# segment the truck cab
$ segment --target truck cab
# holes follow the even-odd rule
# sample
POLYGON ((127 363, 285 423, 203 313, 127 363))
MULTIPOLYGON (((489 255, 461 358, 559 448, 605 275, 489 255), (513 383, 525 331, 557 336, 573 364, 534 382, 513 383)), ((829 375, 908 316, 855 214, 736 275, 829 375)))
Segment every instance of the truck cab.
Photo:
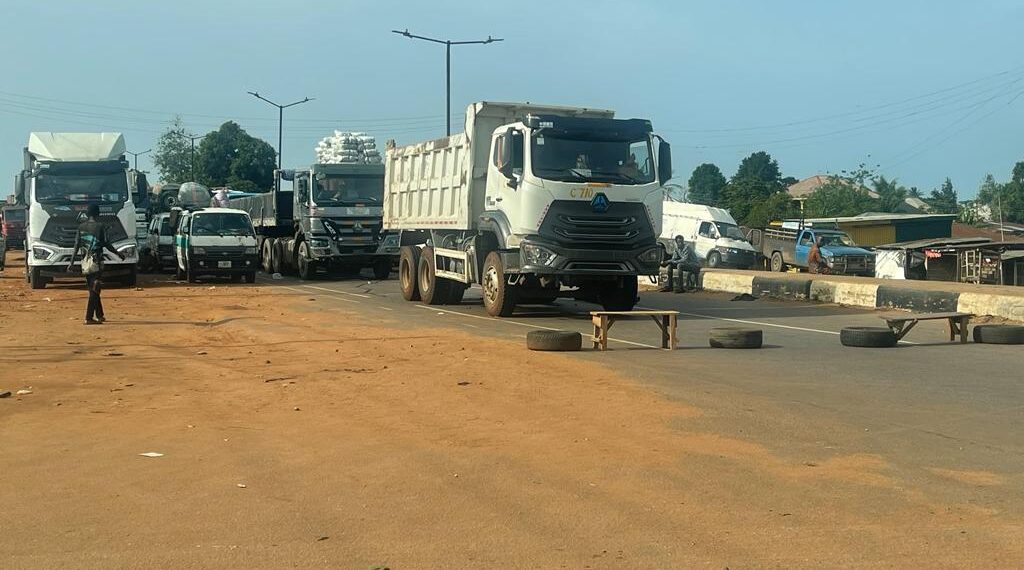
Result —
POLYGON ((202 208, 171 213, 176 219, 174 242, 177 278, 195 282, 202 276, 227 276, 238 282, 243 276, 248 283, 253 283, 258 265, 257 242, 251 219, 245 211, 223 208, 202 208))
POLYGON ((0 210, 0 234, 5 239, 7 248, 9 249, 14 247, 23 248, 25 240, 25 230, 27 215, 27 208, 23 205, 4 205, 0 210))

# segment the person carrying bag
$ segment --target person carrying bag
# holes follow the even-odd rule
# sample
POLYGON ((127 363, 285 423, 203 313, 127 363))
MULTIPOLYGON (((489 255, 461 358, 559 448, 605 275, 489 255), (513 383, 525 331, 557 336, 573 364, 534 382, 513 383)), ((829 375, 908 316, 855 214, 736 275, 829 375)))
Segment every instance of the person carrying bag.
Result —
POLYGON ((122 260, 126 257, 116 250, 109 242, 107 238, 106 226, 99 220, 99 207, 92 203, 87 210, 87 219, 79 225, 71 258, 67 272, 71 272, 76 256, 81 248, 85 250, 81 265, 81 269, 86 278, 89 292, 85 321, 86 325, 102 324, 105 320, 101 299, 103 260, 103 250, 107 249, 122 260))

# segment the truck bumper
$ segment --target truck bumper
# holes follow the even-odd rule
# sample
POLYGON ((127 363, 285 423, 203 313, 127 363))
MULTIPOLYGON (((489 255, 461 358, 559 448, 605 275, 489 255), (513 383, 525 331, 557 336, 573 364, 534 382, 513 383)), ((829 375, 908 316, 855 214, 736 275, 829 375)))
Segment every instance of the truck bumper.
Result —
POLYGON ((659 271, 665 248, 655 242, 630 250, 578 249, 566 248, 530 237, 522 241, 518 253, 504 256, 508 271, 546 276, 613 276, 656 275, 659 271), (543 259, 545 250, 554 256, 543 259))
MULTIPOLYGON (((83 278, 80 263, 76 263, 72 266, 72 270, 68 273, 66 264, 48 265, 30 265, 30 269, 38 269, 41 275, 48 278, 83 278)), ((103 265, 102 277, 116 277, 129 275, 135 272, 136 268, 134 263, 123 263, 113 264, 106 261, 103 265)))
POLYGON ((728 267, 744 269, 752 267, 756 261, 757 253, 752 251, 731 251, 725 248, 720 249, 716 248, 721 257, 723 267, 728 267))
POLYGON ((248 255, 240 258, 228 260, 213 258, 195 258, 191 259, 189 264, 191 272, 195 275, 237 275, 244 274, 256 271, 259 266, 257 255, 248 255), (230 264, 230 266, 222 266, 225 264, 230 264))

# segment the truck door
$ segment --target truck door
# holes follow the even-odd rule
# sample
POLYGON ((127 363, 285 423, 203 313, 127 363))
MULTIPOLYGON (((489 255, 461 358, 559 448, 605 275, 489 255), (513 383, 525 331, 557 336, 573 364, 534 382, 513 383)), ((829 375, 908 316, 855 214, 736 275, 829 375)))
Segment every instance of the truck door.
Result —
POLYGON ((518 190, 523 180, 524 148, 524 137, 521 131, 511 128, 506 131, 497 133, 492 139, 491 156, 488 166, 488 172, 486 187, 485 210, 503 210, 515 209, 519 196, 518 190), (503 156, 510 161, 507 165, 503 165, 503 156), (511 149, 506 149, 506 144, 511 149))
POLYGON ((699 225, 695 241, 695 253, 702 259, 707 259, 708 254, 714 249, 718 237, 717 230, 713 222, 707 221, 701 221, 699 225))
POLYGON ((808 230, 804 230, 800 235, 796 244, 794 253, 796 265, 803 267, 807 266, 808 253, 814 242, 815 237, 812 231, 808 230))
POLYGON ((178 227, 175 233, 175 254, 178 267, 183 271, 187 269, 187 255, 189 235, 189 229, 191 218, 188 214, 183 214, 180 219, 178 227))

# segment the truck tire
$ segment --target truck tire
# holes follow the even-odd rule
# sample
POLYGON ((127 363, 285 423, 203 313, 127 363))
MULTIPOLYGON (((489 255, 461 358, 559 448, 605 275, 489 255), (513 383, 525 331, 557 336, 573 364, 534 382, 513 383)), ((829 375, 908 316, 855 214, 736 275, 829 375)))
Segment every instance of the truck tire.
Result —
POLYGON ((972 334, 974 342, 978 343, 997 344, 1024 344, 1024 326, 1016 325, 979 325, 974 327, 972 334))
POLYGON ((897 342, 896 334, 890 329, 886 327, 846 327, 841 330, 840 337, 842 345, 853 347, 886 348, 896 346, 897 342))
POLYGON ((712 328, 709 333, 709 343, 712 348, 735 348, 740 349, 761 348, 763 343, 763 331, 759 329, 732 327, 722 327, 718 328, 712 328))
POLYGON ((176 193, 172 192, 165 192, 160 194, 159 200, 162 211, 169 211, 173 208, 179 205, 176 193))
POLYGON ((722 260, 721 253, 717 251, 712 251, 708 254, 707 261, 707 266, 710 268, 719 268, 722 264, 722 260))
POLYGON ((256 282, 256 272, 254 271, 250 271, 245 274, 245 279, 246 283, 251 284, 255 284, 256 282))
POLYGON ((273 267, 272 263, 273 257, 273 239, 265 239, 262 244, 261 251, 261 265, 263 272, 269 274, 273 272, 273 267))
POLYGON ((122 279, 122 283, 127 287, 132 288, 136 287, 137 283, 137 274, 134 267, 129 274, 122 279))
POLYGON ((625 276, 621 285, 613 284, 603 287, 599 294, 599 302, 606 311, 632 311, 638 300, 638 280, 636 276, 625 276))
POLYGON ((283 245, 281 241, 277 239, 274 239, 271 247, 272 251, 271 267, 273 273, 280 274, 284 274, 284 268, 285 268, 283 252, 283 245))
POLYGON ((48 281, 41 275, 41 268, 31 268, 29 274, 29 282, 31 289, 44 289, 48 281))
POLYGON ((403 298, 407 301, 420 301, 420 294, 417 283, 417 275, 420 252, 418 248, 410 246, 404 246, 400 248, 399 271, 399 276, 400 286, 403 298))
POLYGON ((417 287, 419 291, 421 300, 428 305, 439 305, 448 304, 451 294, 451 280, 436 277, 436 262, 433 248, 429 246, 421 249, 417 274, 417 287))
POLYGON ((582 347, 582 336, 579 332, 571 331, 561 331, 535 330, 527 333, 527 347, 529 350, 542 351, 579 351, 582 347))
POLYGON ((451 285, 450 284, 449 294, 445 304, 454 305, 458 305, 462 303, 465 293, 469 286, 459 282, 450 281, 451 285))
POLYGON ((508 285, 501 258, 499 253, 495 251, 488 254, 484 263, 481 280, 481 284, 483 291, 483 302, 485 309, 489 315, 494 316, 506 317, 511 316, 516 304, 516 291, 514 286, 508 285))
POLYGON ((182 270, 176 260, 175 267, 175 279, 178 281, 183 281, 187 278, 186 272, 182 270))
POLYGON ((375 280, 386 280, 389 278, 391 271, 391 258, 379 258, 373 262, 373 275, 375 280))
POLYGON ((303 280, 312 280, 316 278, 317 266, 316 262, 309 259, 309 249, 307 241, 303 240, 298 243, 295 259, 295 264, 298 271, 299 278, 303 280))
POLYGON ((186 279, 188 283, 197 283, 198 281, 197 275, 195 273, 191 268, 186 268, 186 279))
POLYGON ((776 272, 782 272, 786 271, 786 266, 783 260, 782 254, 777 251, 772 253, 770 263, 771 271, 776 272))

